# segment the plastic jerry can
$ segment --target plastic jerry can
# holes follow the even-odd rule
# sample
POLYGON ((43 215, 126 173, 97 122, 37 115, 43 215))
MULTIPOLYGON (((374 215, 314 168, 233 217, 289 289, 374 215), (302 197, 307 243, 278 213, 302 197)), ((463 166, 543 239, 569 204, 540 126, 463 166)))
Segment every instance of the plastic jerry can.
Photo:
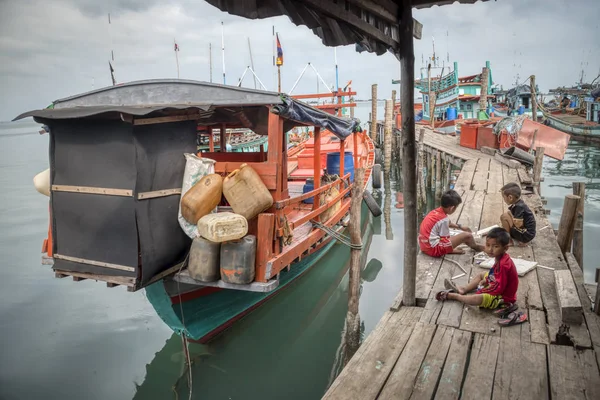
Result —
POLYGON ((273 202, 272 196, 258 174, 253 168, 246 164, 242 164, 240 168, 230 173, 223 181, 223 193, 225 197, 235 213, 244 216, 248 221, 272 206, 273 202))
POLYGON ((219 213, 214 213, 206 215, 199 220, 197 226, 200 236, 213 242, 221 243, 227 241, 240 239, 246 235, 248 231, 248 224, 246 219, 240 215, 228 212, 223 212, 219 213))
POLYGON ((190 250, 188 269, 190 277, 196 280, 204 282, 213 282, 219 280, 220 276, 220 250, 221 244, 210 241, 201 237, 196 237, 193 241, 190 250))
POLYGON ((217 207, 221 199, 222 194, 223 180, 221 176, 217 174, 210 174, 205 176, 197 183, 188 190, 181 200, 181 212, 186 221, 192 224, 196 224, 200 218, 208 214, 217 207))
POLYGON ((248 235, 241 239, 224 243, 221 244, 220 262, 221 278, 225 283, 240 284, 248 284, 254 281, 255 275, 256 239, 255 235, 248 235))

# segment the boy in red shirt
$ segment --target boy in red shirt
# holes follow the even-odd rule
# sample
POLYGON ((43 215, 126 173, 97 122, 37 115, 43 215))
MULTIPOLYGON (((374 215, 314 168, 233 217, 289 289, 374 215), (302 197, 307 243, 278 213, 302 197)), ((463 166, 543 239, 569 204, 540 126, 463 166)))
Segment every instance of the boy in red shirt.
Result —
MULTIPOLYGON (((466 304, 491 309, 495 309, 501 306, 505 308, 514 306, 516 299, 516 295, 518 287, 518 274, 515 266, 511 258, 506 252, 509 246, 510 238, 508 232, 501 228, 493 228, 486 237, 485 252, 490 256, 495 257, 495 265, 487 272, 478 274, 466 286, 448 290, 441 291, 436 294, 437 301, 456 300, 466 304), (476 294, 466 294, 476 289, 476 294)), ((449 285, 447 281, 445 285, 449 285)))
POLYGON ((442 195, 441 200, 441 207, 433 210, 426 215, 420 226, 419 238, 418 239, 421 251, 426 254, 433 257, 441 257, 447 254, 463 254, 464 250, 458 250, 455 248, 464 243, 476 251, 483 251, 483 246, 476 243, 469 228, 464 228, 459 224, 451 223, 448 216, 454 213, 458 206, 463 202, 460 196, 455 190, 449 190, 442 195), (464 232, 454 236, 450 236, 450 228, 460 229, 464 232))

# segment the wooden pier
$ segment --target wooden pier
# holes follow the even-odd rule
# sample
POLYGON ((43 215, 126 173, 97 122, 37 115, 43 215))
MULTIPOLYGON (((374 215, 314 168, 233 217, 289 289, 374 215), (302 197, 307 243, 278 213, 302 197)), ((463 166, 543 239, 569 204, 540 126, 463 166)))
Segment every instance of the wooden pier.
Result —
POLYGON ((533 181, 524 169, 513 169, 478 151, 460 147, 455 137, 439 135, 427 129, 424 136, 424 151, 440 153, 440 158, 462 167, 454 188, 462 195, 463 202, 451 220, 475 231, 499 223, 499 216, 506 208, 499 190, 507 182, 519 182, 523 188, 525 201, 536 214, 538 235, 528 247, 512 247, 509 252, 511 257, 538 261, 538 267, 520 278, 517 296, 520 310, 528 312, 529 321, 517 326, 500 327, 491 312, 451 301, 443 302, 435 301, 435 293, 444 288, 444 280, 462 273, 456 262, 466 268, 467 274, 454 281, 463 286, 471 276, 485 270, 473 263, 473 251, 466 249, 465 255, 451 255, 437 259, 418 253, 416 276, 416 307, 402 307, 402 292, 326 393, 325 399, 513 399, 600 399, 600 318, 591 311, 590 297, 584 284, 582 271, 570 252, 563 256, 537 191, 530 191, 533 181), (579 316, 581 323, 566 323, 579 316))

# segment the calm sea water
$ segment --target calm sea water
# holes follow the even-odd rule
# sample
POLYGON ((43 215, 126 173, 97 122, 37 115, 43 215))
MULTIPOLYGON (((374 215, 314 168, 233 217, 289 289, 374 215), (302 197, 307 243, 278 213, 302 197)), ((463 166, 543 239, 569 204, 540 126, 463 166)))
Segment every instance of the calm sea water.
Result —
MULTIPOLYGON (((0 356, 0 399, 171 399, 188 397, 188 375, 184 374, 184 357, 180 338, 172 333, 155 314, 142 292, 128 293, 122 288, 108 289, 101 283, 54 278, 51 268, 40 264, 40 248, 47 231, 48 200, 33 189, 32 177, 48 167, 48 135, 38 135, 39 125, 27 121, 16 123, 0 123, 0 242, 3 278, 0 282, 0 335, 3 341, 0 356)), ((342 335, 347 307, 349 249, 338 244, 311 271, 265 305, 244 319, 208 345, 190 345, 190 354, 194 362, 191 375, 194 399, 317 399, 322 395, 341 366, 342 335)), ((388 192, 376 193, 381 204, 391 204, 388 223, 381 217, 370 225, 371 241, 362 275, 360 312, 365 336, 369 333, 392 302, 402 282, 403 211, 394 207, 397 192, 393 181, 388 192)), ((600 218, 598 177, 600 150, 573 143, 563 163, 546 162, 543 192, 552 211, 551 220, 558 221, 564 195, 571 192, 570 181, 583 179, 587 183, 586 216, 586 266, 600 255, 597 246, 592 245, 594 235, 600 234, 600 218)), ((356 115, 366 122, 370 105, 360 105, 356 115)), ((590 281, 594 274, 588 267, 585 278, 590 281)))

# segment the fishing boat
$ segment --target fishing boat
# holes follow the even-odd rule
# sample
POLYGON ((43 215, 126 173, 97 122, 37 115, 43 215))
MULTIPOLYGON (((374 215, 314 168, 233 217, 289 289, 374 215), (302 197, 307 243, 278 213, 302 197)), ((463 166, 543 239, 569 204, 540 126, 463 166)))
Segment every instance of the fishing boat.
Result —
MULTIPOLYGON (((493 107, 493 112, 495 116, 502 117, 517 115, 527 115, 532 118, 533 112, 532 105, 531 86, 526 84, 519 84, 517 76, 517 82, 514 87, 507 91, 501 90, 492 90, 492 93, 495 97, 495 101, 493 107)), ((537 110, 536 115, 537 113, 538 120, 544 116, 542 110, 537 110)), ((536 88, 536 93, 538 93, 538 89, 536 88)))
MULTIPOLYGON (((374 160, 374 145, 357 120, 346 118, 315 108, 283 94, 188 80, 147 80, 109 87, 55 101, 50 107, 21 114, 15 120, 30 117, 47 126, 50 136, 50 177, 47 189, 50 195, 50 224, 42 255, 44 263, 51 263, 56 277, 103 281, 110 287, 124 285, 131 291, 145 289, 147 298, 163 321, 177 333, 201 342, 207 341, 278 293, 313 267, 331 248, 347 223, 355 168, 366 168, 364 185, 369 181, 374 160), (178 221, 186 157, 189 152, 211 162, 215 173, 226 176, 247 167, 256 172, 272 199, 272 206, 247 221, 247 232, 255 237, 254 280, 247 284, 233 284, 220 280, 201 282, 194 279, 186 268, 192 239, 182 230, 178 221), (220 143, 226 143, 227 130, 242 128, 267 137, 267 150, 260 146, 257 151, 233 152, 223 148, 198 151, 198 128, 211 134, 218 130, 220 143), (313 138, 288 150, 286 133, 294 127, 313 127, 313 138)), ((232 211, 231 205, 222 198, 216 212, 232 211)), ((335 92, 331 97, 352 95, 356 93, 335 92)))
POLYGON ((600 140, 600 85, 594 88, 590 85, 580 85, 575 88, 563 88, 551 89, 550 92, 557 95, 559 99, 567 99, 569 103, 567 107, 542 107, 545 119, 544 123, 549 126, 562 131, 571 135, 578 139, 600 140))

